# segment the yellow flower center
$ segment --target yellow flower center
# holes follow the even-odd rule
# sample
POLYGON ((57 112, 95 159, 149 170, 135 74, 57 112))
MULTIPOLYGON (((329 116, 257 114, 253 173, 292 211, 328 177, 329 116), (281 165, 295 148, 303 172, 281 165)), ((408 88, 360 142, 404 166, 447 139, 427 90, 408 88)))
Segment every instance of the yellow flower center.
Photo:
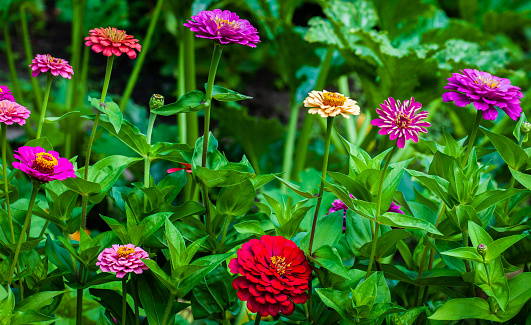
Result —
POLYGON ((103 28, 104 36, 113 42, 121 42, 124 38, 126 34, 125 30, 118 30, 114 28, 108 27, 104 29, 103 28))
POLYGON ((3 93, 3 91, 0 87, 0 93, 3 93))
POLYGON ((53 63, 55 61, 57 63, 62 63, 63 61, 62 59, 58 59, 54 57, 49 54, 47 54, 47 59, 48 63, 53 63))
POLYGON ((288 269, 291 265, 291 263, 287 263, 285 262, 286 258, 282 256, 272 256, 271 259, 270 270, 275 271, 280 275, 284 275, 288 269))
POLYGON ((341 106, 345 103, 346 99, 347 98, 338 93, 331 92, 327 92, 322 94, 324 98, 323 100, 323 104, 334 107, 341 106))
POLYGON ((397 117, 396 117, 394 122, 397 127, 401 129, 405 129, 409 127, 410 123, 410 118, 400 113, 397 117))
POLYGON ((236 23, 236 21, 230 21, 226 19, 223 19, 219 17, 217 17, 216 16, 215 21, 217 25, 218 30, 219 29, 224 26, 238 27, 238 25, 236 23))
POLYGON ((481 76, 478 76, 476 80, 474 81, 476 84, 483 85, 485 84, 492 89, 497 88, 498 88, 499 84, 499 81, 494 80, 493 78, 489 78, 481 76))
POLYGON ((119 257, 127 258, 130 255, 135 253, 135 251, 133 248, 125 247, 127 246, 123 246, 118 249, 118 253, 119 257))
POLYGON ((53 174, 54 172, 54 167, 58 165, 58 163, 57 159, 50 154, 45 152, 41 152, 36 154, 36 157, 34 161, 33 160, 32 168, 46 174, 53 174))

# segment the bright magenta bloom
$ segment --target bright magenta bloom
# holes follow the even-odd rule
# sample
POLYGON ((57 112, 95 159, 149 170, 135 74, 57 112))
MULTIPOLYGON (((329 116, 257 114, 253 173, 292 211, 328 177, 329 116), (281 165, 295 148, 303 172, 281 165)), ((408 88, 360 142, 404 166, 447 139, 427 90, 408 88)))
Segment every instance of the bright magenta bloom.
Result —
POLYGON ((46 152, 43 148, 39 147, 22 146, 15 151, 14 157, 21 162, 13 162, 13 167, 21 170, 27 174, 31 178, 40 182, 47 182, 55 180, 63 180, 70 177, 75 178, 76 176, 71 162, 65 158, 61 158, 57 152, 53 151, 46 152))
POLYGON ((443 88, 451 90, 442 94, 443 101, 448 102, 454 101, 455 105, 460 107, 464 107, 473 102, 475 108, 483 112, 483 118, 489 120, 494 120, 498 117, 498 112, 495 106, 501 108, 512 120, 517 120, 522 111, 519 98, 524 98, 520 88, 512 85, 509 79, 496 77, 486 72, 481 72, 475 69, 465 69, 458 73, 453 73, 452 77, 447 79, 449 83, 443 88))
POLYGON ((247 306, 251 311, 259 314, 264 317, 270 315, 275 316, 280 312, 285 315, 293 314, 295 304, 305 303, 309 297, 306 292, 312 271, 302 250, 297 247, 295 243, 280 236, 270 236, 264 235, 259 240, 253 239, 243 245, 237 252, 237 258, 230 260, 229 267, 231 272, 242 274, 233 280, 233 287, 237 290, 237 295, 240 300, 247 301, 247 306))
POLYGON ((180 168, 171 168, 167 170, 167 173, 173 173, 181 170, 185 170, 188 173, 192 173, 191 166, 191 164, 183 163, 178 163, 180 164, 184 167, 180 168))
POLYGON ((187 20, 184 26, 189 27, 192 32, 196 33, 196 37, 216 40, 223 44, 229 44, 234 43, 248 46, 254 48, 256 47, 256 43, 260 42, 257 29, 250 24, 248 20, 240 19, 238 15, 227 10, 216 9, 212 11, 202 11, 196 16, 191 17, 192 20, 187 20))
POLYGON ((139 274, 148 269, 144 262, 140 259, 149 259, 149 254, 140 247, 136 247, 132 244, 125 245, 112 245, 112 247, 104 249, 99 255, 97 264, 103 272, 114 272, 118 278, 123 278, 128 273, 132 272, 139 274))
POLYGON ((112 55, 119 56, 123 53, 126 53, 130 59, 135 59, 137 54, 134 50, 141 51, 141 46, 136 38, 135 40, 132 35, 128 35, 124 30, 119 30, 113 27, 108 27, 106 28, 97 28, 89 30, 89 36, 85 38, 85 46, 91 46, 93 51, 97 53, 103 52, 103 55, 109 57, 112 55))
POLYGON ((32 76, 37 77, 41 72, 44 73, 49 71, 54 77, 60 75, 64 78, 71 79, 71 77, 74 73, 72 66, 70 66, 66 60, 61 59, 53 57, 50 54, 44 55, 37 54, 37 56, 32 60, 32 64, 28 66, 32 68, 32 76))
POLYGON ((0 100, 0 123, 4 123, 7 125, 12 125, 13 123, 17 123, 20 125, 24 125, 31 112, 28 109, 13 101, 5 99, 7 100, 0 100))
POLYGON ((406 140, 413 140, 414 142, 418 142, 418 132, 427 133, 426 127, 430 127, 431 123, 420 121, 427 118, 428 112, 424 111, 417 113, 421 108, 422 104, 415 101, 413 97, 409 100, 406 100, 402 103, 390 97, 382 104, 380 104, 381 109, 376 109, 380 119, 372 119, 371 124, 380 128, 379 134, 384 135, 389 133, 391 141, 397 139, 397 144, 399 148, 403 148, 406 140))
POLYGON ((8 87, 4 85, 0 85, 0 101, 7 100, 14 102, 15 101, 14 97, 11 92, 11 91, 8 87))

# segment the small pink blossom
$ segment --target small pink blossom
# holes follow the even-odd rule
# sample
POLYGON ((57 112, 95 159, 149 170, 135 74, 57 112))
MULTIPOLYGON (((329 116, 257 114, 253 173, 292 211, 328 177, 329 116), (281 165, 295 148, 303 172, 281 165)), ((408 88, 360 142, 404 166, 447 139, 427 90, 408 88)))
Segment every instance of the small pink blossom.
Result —
POLYGON ((4 123, 7 125, 12 125, 13 123, 17 123, 20 125, 24 125, 31 112, 26 108, 15 102, 5 99, 7 100, 0 100, 0 123, 4 123))
POLYGON ((85 45, 90 46, 93 51, 97 53, 102 52, 103 55, 109 57, 113 55, 119 56, 123 53, 127 54, 131 60, 132 59, 136 58, 137 54, 135 51, 141 52, 141 46, 138 42, 138 39, 134 39, 133 35, 129 35, 123 30, 119 30, 113 27, 108 27, 106 28, 95 28, 90 30, 88 37, 85 38, 85 45))
POLYGON ((15 152, 14 157, 20 161, 13 162, 13 167, 21 170, 27 174, 31 178, 40 182, 47 182, 55 180, 63 180, 67 178, 75 178, 76 176, 73 168, 73 164, 66 158, 59 157, 58 152, 54 151, 45 152, 47 151, 40 147, 21 146, 15 152))
POLYGON ((4 85, 0 85, 0 101, 7 100, 14 102, 15 100, 14 96, 13 96, 11 91, 8 87, 4 85))
POLYGON ((132 272, 139 274, 148 269, 144 262, 140 259, 149 259, 148 253, 141 248, 132 244, 122 245, 115 245, 110 248, 106 248, 99 254, 97 264, 103 272, 114 272, 118 278, 123 278, 128 273, 132 272))
POLYGON ((49 71, 54 77, 60 75, 64 78, 71 79, 71 77, 74 73, 73 68, 68 63, 68 61, 58 58, 53 57, 49 54, 43 55, 38 54, 29 66, 32 68, 32 76, 37 77, 41 72, 44 73, 49 71))

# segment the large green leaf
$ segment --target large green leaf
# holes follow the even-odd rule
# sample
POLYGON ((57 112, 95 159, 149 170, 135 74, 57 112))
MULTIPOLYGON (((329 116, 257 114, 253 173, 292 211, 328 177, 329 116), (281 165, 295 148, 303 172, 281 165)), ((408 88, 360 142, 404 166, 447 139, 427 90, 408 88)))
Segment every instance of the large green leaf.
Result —
POLYGON ((522 147, 513 142, 512 140, 500 134, 493 133, 482 127, 481 130, 489 139, 493 144, 498 152, 509 167, 516 170, 519 170, 527 165, 529 161, 529 157, 522 147))
POLYGON ((216 207, 217 213, 233 216, 243 215, 251 209, 254 203, 256 192, 254 187, 250 180, 246 180, 238 184, 223 188, 220 192, 216 207))
POLYGON ((379 223, 391 226, 402 228, 420 229, 436 235, 443 235, 432 224, 424 220, 409 216, 401 214, 391 212, 387 212, 378 218, 379 223))
POLYGON ((151 110, 151 112, 159 115, 168 116, 175 115, 181 113, 186 113, 199 111, 203 109, 209 104, 205 102, 205 95, 203 92, 196 90, 183 94, 176 102, 151 110))

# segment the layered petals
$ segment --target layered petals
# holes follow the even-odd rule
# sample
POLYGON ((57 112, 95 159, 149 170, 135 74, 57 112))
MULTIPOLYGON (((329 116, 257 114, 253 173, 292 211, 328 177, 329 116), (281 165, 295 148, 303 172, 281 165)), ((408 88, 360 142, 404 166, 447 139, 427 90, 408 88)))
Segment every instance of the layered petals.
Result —
POLYGON ((115 245, 110 248, 105 248, 99 255, 97 264, 103 272, 114 272, 118 278, 123 278, 128 273, 132 272, 139 274, 148 269, 144 262, 140 259, 149 259, 148 253, 141 248, 132 244, 122 245, 115 245))
POLYGON ((339 115, 349 119, 351 115, 360 115, 360 107, 358 106, 356 101, 342 95, 342 94, 331 92, 325 90, 321 91, 316 91, 314 90, 309 93, 307 98, 304 101, 304 106, 310 108, 307 113, 314 114, 318 114, 322 117, 333 117, 339 115))
POLYGON ((11 91, 8 87, 4 85, 0 85, 0 101, 7 100, 14 102, 15 102, 15 99, 11 91))
POLYGON ((68 63, 68 61, 58 58, 53 57, 49 54, 43 55, 38 54, 32 61, 32 62, 29 66, 32 70, 32 76, 37 77, 40 73, 44 73, 49 72, 54 76, 60 76, 67 79, 71 79, 71 77, 74 73, 73 68, 68 63))
POLYGON ((444 102, 454 102, 456 106, 465 107, 472 102, 476 109, 482 111, 482 118, 489 120, 495 120, 498 115, 497 107, 503 110, 511 119, 516 120, 521 115, 522 109, 520 105, 520 99, 524 97, 520 88, 516 86, 511 85, 509 79, 494 76, 489 73, 476 70, 477 69, 465 69, 458 73, 453 73, 452 77, 447 79, 448 83, 444 88, 449 90, 441 95, 444 102))
POLYGON ((13 101, 5 99, 7 100, 0 100, 0 123, 4 123, 7 125, 12 125, 13 123, 17 123, 20 125, 24 125, 31 112, 28 109, 13 101))
POLYGON ((95 28, 90 30, 88 37, 85 38, 85 45, 90 46, 93 51, 97 53, 101 53, 105 56, 111 57, 112 55, 119 56, 123 53, 127 54, 130 59, 134 59, 137 55, 136 51, 141 52, 141 46, 138 42, 138 39, 134 39, 133 35, 129 35, 123 30, 119 30, 113 27, 108 27, 106 28, 95 28))
POLYGON ((237 252, 237 258, 232 259, 229 264, 230 272, 242 274, 233 280, 233 286, 237 291, 237 295, 240 300, 247 301, 247 305, 250 310, 264 317, 271 315, 275 316, 279 313, 290 315, 294 310, 294 304, 301 304, 306 302, 308 298, 307 290, 312 270, 302 250, 297 247, 295 243, 280 236, 270 236, 264 235, 259 240, 253 239, 243 245, 237 252))
POLYGON ((13 162, 13 167, 21 170, 34 180, 41 182, 47 182, 55 180, 63 180, 67 178, 75 178, 76 176, 73 167, 73 165, 68 159, 60 157, 58 153, 54 151, 45 152, 47 151, 40 147, 34 147, 24 146, 15 151, 14 157, 20 161, 13 162))

